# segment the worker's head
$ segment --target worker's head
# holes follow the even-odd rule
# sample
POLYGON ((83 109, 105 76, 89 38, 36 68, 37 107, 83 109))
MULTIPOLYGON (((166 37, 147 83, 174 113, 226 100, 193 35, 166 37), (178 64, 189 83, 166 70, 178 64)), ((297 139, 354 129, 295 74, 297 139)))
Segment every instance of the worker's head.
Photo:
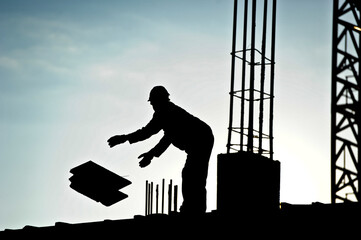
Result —
POLYGON ((165 102, 169 101, 169 94, 165 87, 161 86, 154 86, 150 92, 149 99, 148 101, 153 102, 165 102))
POLYGON ((156 110, 163 106, 170 101, 168 91, 162 86, 156 86, 150 91, 149 100, 148 100, 153 107, 155 111, 156 110))

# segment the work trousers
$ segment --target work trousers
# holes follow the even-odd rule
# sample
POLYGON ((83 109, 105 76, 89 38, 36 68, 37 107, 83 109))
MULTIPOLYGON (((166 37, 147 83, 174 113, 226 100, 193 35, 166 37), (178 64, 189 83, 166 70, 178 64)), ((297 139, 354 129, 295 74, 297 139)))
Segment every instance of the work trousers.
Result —
POLYGON ((190 214, 200 214, 205 212, 207 207, 207 196, 206 186, 208 171, 208 166, 214 142, 214 138, 212 132, 209 127, 207 131, 202 134, 196 147, 193 149, 186 152, 188 153, 185 165, 182 171, 182 186, 183 202, 180 211, 181 213, 190 214))

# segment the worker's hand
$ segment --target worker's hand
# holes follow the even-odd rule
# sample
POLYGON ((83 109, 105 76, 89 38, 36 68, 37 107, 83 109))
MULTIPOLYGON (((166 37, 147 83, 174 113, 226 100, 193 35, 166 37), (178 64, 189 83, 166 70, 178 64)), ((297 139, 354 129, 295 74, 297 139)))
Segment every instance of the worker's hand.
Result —
POLYGON ((154 156, 149 152, 145 153, 144 153, 139 156, 138 159, 140 158, 144 158, 139 162, 139 166, 143 168, 149 165, 154 156))
POLYGON ((108 139, 108 144, 111 148, 119 144, 121 144, 125 142, 126 140, 127 142, 127 136, 125 135, 116 135, 108 139))

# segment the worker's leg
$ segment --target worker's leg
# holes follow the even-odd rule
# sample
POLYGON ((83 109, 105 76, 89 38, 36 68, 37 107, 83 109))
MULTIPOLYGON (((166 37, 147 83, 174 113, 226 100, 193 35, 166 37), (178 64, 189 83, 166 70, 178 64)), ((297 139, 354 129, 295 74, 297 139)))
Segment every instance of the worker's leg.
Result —
POLYGON ((185 166, 182 172, 182 186, 183 202, 181 210, 183 212, 189 213, 191 212, 195 213, 196 212, 205 212, 206 208, 206 181, 208 170, 208 163, 199 164, 192 164, 200 159, 198 159, 191 155, 188 155, 185 166))
POLYGON ((181 212, 193 214, 202 213, 206 212, 206 186, 208 171, 208 164, 212 149, 213 145, 213 137, 206 140, 209 142, 203 144, 197 151, 193 151, 188 154, 186 162, 182 172, 182 185, 183 203, 181 208, 181 212))

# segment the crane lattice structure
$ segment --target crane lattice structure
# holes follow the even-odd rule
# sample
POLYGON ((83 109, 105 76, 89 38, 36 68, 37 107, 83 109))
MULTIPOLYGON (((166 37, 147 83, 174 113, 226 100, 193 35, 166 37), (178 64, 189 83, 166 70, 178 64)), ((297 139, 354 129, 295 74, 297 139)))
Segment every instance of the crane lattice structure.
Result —
POLYGON ((360 95, 361 81, 360 77, 361 67, 360 61, 361 53, 361 20, 360 15, 361 5, 361 1, 357 0, 334 0, 333 20, 332 67, 332 87, 331 120, 331 199, 332 203, 349 201, 360 202, 361 198, 360 193, 361 150, 360 146, 361 142, 360 134, 361 120, 360 116, 361 110, 360 95))

